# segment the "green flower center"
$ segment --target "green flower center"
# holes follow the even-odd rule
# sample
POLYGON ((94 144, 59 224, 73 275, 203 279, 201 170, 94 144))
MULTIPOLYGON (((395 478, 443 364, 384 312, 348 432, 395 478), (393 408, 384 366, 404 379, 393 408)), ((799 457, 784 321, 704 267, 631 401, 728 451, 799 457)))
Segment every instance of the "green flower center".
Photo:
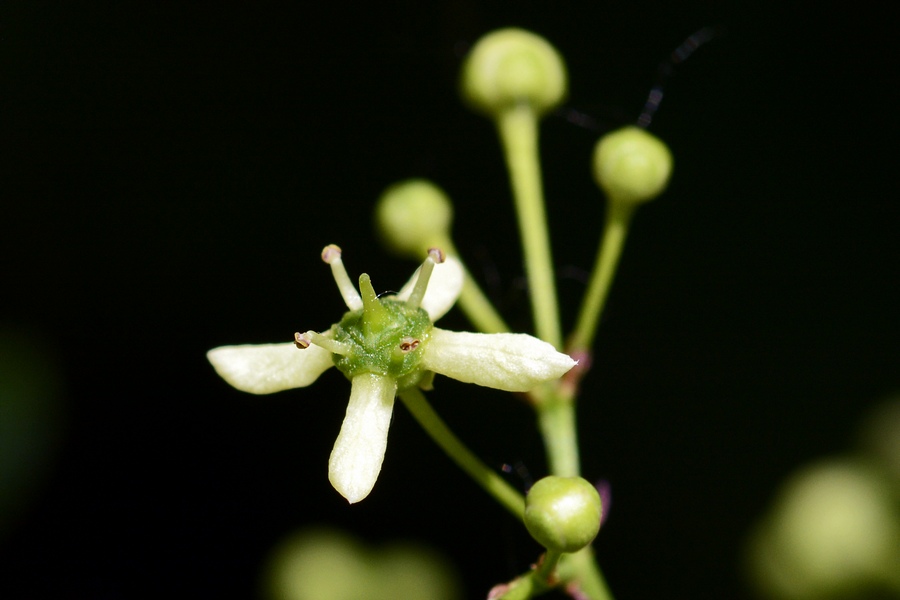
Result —
POLYGON ((424 370, 420 366, 423 352, 433 326, 428 314, 423 308, 411 308, 406 302, 393 299, 374 299, 379 308, 374 308, 368 301, 364 309, 348 312, 333 329, 333 339, 350 347, 346 354, 333 354, 334 365, 349 379, 364 373, 372 373, 397 379, 400 389, 417 384, 424 370))
POLYGON ((346 313, 338 324, 334 325, 330 337, 313 332, 294 334, 297 348, 306 348, 312 343, 332 352, 334 365, 350 380, 361 374, 372 374, 395 380, 398 390, 429 383, 422 378, 429 372, 420 366, 433 326, 429 312, 421 307, 434 266, 446 260, 443 251, 431 247, 405 300, 400 300, 395 297, 379 298, 374 289, 368 274, 359 276, 359 291, 354 287, 342 263, 340 247, 330 244, 323 249, 322 260, 331 266, 336 283, 350 311, 346 313))

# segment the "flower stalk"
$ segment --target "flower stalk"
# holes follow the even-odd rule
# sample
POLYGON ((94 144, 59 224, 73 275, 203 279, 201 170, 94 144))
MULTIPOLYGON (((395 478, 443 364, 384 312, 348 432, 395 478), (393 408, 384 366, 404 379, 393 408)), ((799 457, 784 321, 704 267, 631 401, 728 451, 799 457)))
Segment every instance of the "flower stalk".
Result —
POLYGON ((590 353, 600 318, 620 260, 633 212, 633 206, 609 202, 606 211, 606 218, 593 269, 573 333, 569 339, 567 348, 574 353, 590 353))
POLYGON ((537 115, 530 104, 520 103, 506 110, 498 117, 497 126, 504 150, 514 197, 532 306, 532 311, 537 337, 548 342, 558 349, 562 347, 562 340, 553 264, 545 210, 537 141, 538 137, 537 115))
POLYGON ((400 393, 401 400, 419 424, 447 455, 477 483, 514 516, 521 521, 524 516, 525 501, 523 496, 513 488, 494 471, 488 467, 463 444, 434 410, 422 392, 414 387, 400 393))
POLYGON ((563 60, 554 47, 541 37, 520 29, 510 28, 496 31, 485 36, 475 44, 463 65, 461 83, 462 96, 473 109, 490 117, 496 124, 504 151, 517 213, 537 337, 560 349, 562 345, 554 273, 544 206, 538 148, 538 118, 562 102, 567 92, 567 73, 563 60))

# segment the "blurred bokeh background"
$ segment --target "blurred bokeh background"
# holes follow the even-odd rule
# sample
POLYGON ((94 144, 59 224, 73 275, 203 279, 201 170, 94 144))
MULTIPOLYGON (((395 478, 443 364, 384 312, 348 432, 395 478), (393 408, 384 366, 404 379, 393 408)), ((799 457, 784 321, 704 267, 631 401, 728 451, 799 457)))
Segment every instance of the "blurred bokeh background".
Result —
MULTIPOLYGON (((340 244, 350 273, 369 272, 378 290, 398 289, 415 266, 382 251, 371 228, 371 206, 386 185, 415 175, 441 184, 456 202, 455 240, 473 272, 517 329, 529 331, 529 311, 505 170, 491 124, 461 107, 455 85, 464 50, 489 29, 517 24, 547 36, 568 60, 571 85, 568 106, 595 119, 597 132, 551 115, 541 129, 548 207, 562 299, 570 325, 596 245, 604 206, 587 167, 599 133, 636 120, 662 60, 700 27, 722 25, 725 31, 677 69, 650 130, 669 143, 677 165, 668 193, 638 213, 598 337, 594 367, 585 384, 580 420, 585 476, 612 484, 612 512, 595 545, 612 589, 622 598, 751 598, 741 567, 743 541, 785 477, 803 463, 851 448, 855 421, 900 387, 896 44, 887 9, 866 1, 838 10, 807 2, 537 2, 229 3, 0 2, 0 373, 3 488, 0 492, 0 597, 6 599, 158 597, 253 598, 271 550, 297 529, 329 525, 349 530, 372 549, 403 539, 437 547, 462 575, 463 596, 475 598, 525 569, 539 550, 526 534, 435 448, 402 407, 395 412, 384 470, 372 496, 349 508, 326 479, 326 465, 350 389, 337 371, 305 390, 254 398, 231 389, 208 367, 205 350, 222 344, 288 341, 296 330, 327 328, 344 307, 318 251, 327 243, 340 244)), ((432 398, 436 408, 490 465, 514 465, 509 481, 519 487, 544 474, 541 443, 528 408, 507 395, 441 380, 432 398)), ((441 325, 464 329, 465 318, 453 312, 441 325)))

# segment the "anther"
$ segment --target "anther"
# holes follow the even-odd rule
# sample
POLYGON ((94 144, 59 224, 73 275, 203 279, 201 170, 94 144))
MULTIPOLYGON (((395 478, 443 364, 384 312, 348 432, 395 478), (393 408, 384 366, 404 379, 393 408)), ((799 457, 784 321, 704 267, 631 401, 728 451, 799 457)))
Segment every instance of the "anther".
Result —
POLYGON ((410 352, 416 349, 420 345, 420 340, 412 337, 407 336, 407 337, 402 338, 399 347, 401 352, 406 353, 410 352))
POLYGON ((330 265, 334 279, 345 303, 350 310, 358 310, 362 308, 363 304, 359 294, 352 282, 343 264, 341 257, 341 249, 336 245, 332 244, 327 246, 322 250, 321 257, 324 262, 330 265))
POLYGON ((446 260, 446 256, 443 250, 437 247, 433 247, 428 249, 428 256, 431 257, 435 264, 442 264, 446 260))
POLYGON ((302 350, 308 348, 311 343, 311 339, 305 334, 301 334, 299 331, 294 334, 294 343, 297 348, 302 350))
POLYGON ((321 257, 324 262, 330 265, 333 261, 341 258, 342 252, 341 248, 334 244, 329 244, 322 250, 321 257))

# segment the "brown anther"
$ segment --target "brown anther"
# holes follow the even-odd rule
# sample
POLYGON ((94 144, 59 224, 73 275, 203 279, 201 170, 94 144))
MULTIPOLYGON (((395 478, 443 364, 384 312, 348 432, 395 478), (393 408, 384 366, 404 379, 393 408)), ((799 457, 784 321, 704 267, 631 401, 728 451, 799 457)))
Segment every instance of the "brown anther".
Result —
POLYGON ((341 258, 342 251, 340 247, 334 244, 330 244, 322 250, 321 257, 323 261, 327 264, 332 264, 333 261, 341 258))
POLYGON ((428 249, 428 254, 436 264, 442 264, 446 260, 446 256, 444 252, 440 248, 434 247, 428 249))
POLYGON ((412 351, 416 349, 420 343, 420 340, 410 337, 404 337, 401 341, 399 347, 402 352, 407 353, 412 351))
POLYGON ((294 342, 295 346, 299 349, 305 349, 309 347, 312 342, 306 334, 302 334, 299 332, 294 333, 294 342))

